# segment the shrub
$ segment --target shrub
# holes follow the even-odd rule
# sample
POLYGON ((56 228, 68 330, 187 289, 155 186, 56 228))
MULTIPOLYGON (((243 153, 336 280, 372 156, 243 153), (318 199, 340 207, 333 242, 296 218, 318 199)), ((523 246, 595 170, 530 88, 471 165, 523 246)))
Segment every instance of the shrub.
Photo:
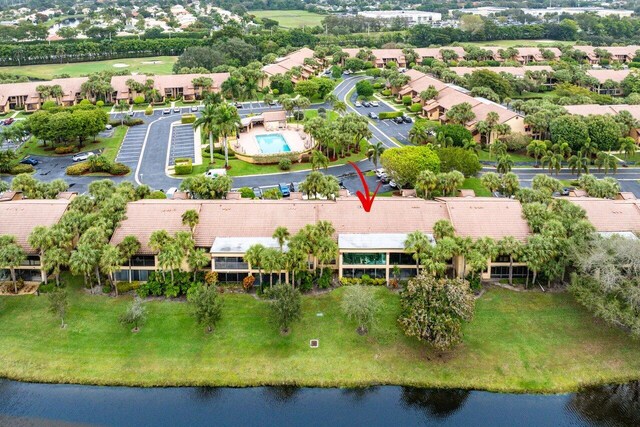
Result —
POLYGON ((436 152, 440 160, 440 168, 441 172, 449 172, 455 170, 459 171, 466 177, 475 176, 481 169, 481 165, 476 154, 468 150, 458 147, 439 148, 436 152))
POLYGON ((326 109, 323 107, 319 107, 318 110, 317 109, 319 115, 322 114, 326 114, 326 109))
POLYGON ((304 118, 304 112, 302 111, 295 111, 293 114, 294 119, 298 121, 303 120, 304 118))
MULTIPOLYGON (((129 118, 123 122, 124 125, 130 127, 144 124, 144 120, 139 118, 129 118)), ((116 123, 119 125, 119 122, 116 123)))
POLYGON ((413 103, 409 108, 411 112, 416 113, 421 111, 422 107, 423 106, 419 103, 413 103))
POLYGON ((373 84, 374 89, 380 89, 384 88, 384 84, 381 82, 377 82, 373 84))
POLYGON ((123 294, 132 291, 136 290, 140 287, 141 283, 137 281, 132 281, 131 283, 124 281, 122 282, 118 282, 116 286, 119 294, 123 294))
POLYGON ((317 283, 319 288, 324 289, 328 288, 332 285, 331 284, 332 273, 330 269, 324 269, 322 273, 323 274, 318 277, 317 283))
POLYGON ((273 188, 265 191, 263 194, 264 199, 270 199, 277 200, 281 198, 282 196, 278 188, 273 188))
POLYGON ((280 91, 277 89, 272 89, 272 92, 274 96, 276 96, 280 94, 280 91))
POLYGON ((175 174, 178 175, 187 175, 191 173, 193 169, 192 164, 192 160, 189 158, 177 158, 179 159, 175 159, 175 174))
POLYGON ((243 187, 239 190, 241 194, 242 199, 243 198, 247 198, 251 199, 255 198, 255 194, 253 190, 251 188, 247 187, 243 187))
POLYGON ((255 277, 253 276, 248 276, 244 278, 242 284, 244 290, 248 292, 249 291, 251 290, 253 286, 255 281, 255 277))
POLYGON ((112 164, 111 164, 108 171, 111 175, 120 176, 130 173, 130 169, 127 165, 120 163, 114 163, 112 164))
POLYGON ((90 168, 90 166, 88 162, 80 162, 75 164, 68 166, 66 170, 66 174, 72 176, 77 176, 82 175, 89 172, 90 168))
POLYGON ((291 170, 292 162, 290 159, 286 158, 283 158, 279 161, 278 165, 280 170, 285 171, 291 170))
POLYGON ((190 124, 195 122, 196 120, 196 116, 193 114, 183 114, 181 118, 181 123, 184 124, 190 124))
POLYGON ((54 149, 55 154, 60 154, 60 155, 64 154, 68 154, 72 153, 76 151, 76 146, 73 145, 69 146, 59 146, 54 149))
POLYGON ((410 95, 406 95, 402 97, 402 103, 407 106, 411 105, 412 101, 412 97, 410 95))
POLYGON ((51 100, 44 102, 41 107, 42 110, 46 110, 57 107, 57 103, 55 101, 51 100))
POLYGON ((136 105, 137 105, 141 104, 145 102, 145 97, 141 95, 139 95, 133 99, 133 103, 136 105))
POLYGON ((306 271, 302 271, 295 274, 295 278, 298 283, 297 288, 302 292, 310 292, 313 288, 313 273, 306 271))
POLYGON ((524 150, 531 141, 531 137, 527 135, 520 133, 513 133, 508 135, 501 138, 505 143, 508 151, 519 151, 524 150))
POLYGON ((206 272, 204 277, 205 281, 205 283, 209 286, 214 285, 218 283, 218 273, 214 271, 210 271, 206 272))
POLYGON ((153 115, 153 107, 150 105, 146 107, 144 114, 148 116, 153 115))
POLYGON ((381 91, 381 94, 384 96, 391 96, 391 90, 389 89, 385 89, 381 91))
POLYGON ((443 133, 445 138, 449 136, 452 140, 454 146, 460 147, 464 146, 464 141, 472 140, 472 133, 463 126, 456 124, 447 124, 439 126, 435 129, 436 133, 443 133))
POLYGON ((403 116, 403 112, 399 111, 396 111, 392 112, 383 112, 379 113, 379 119, 383 120, 384 119, 388 119, 403 116))
POLYGON ((104 101, 100 100, 98 100, 95 105, 98 107, 103 107, 105 105, 104 101))
POLYGON ((167 198, 165 193, 159 190, 154 190, 145 198, 148 199, 165 199, 167 198))
POLYGON ((17 164, 11 168, 11 174, 16 175, 23 173, 33 173, 35 170, 33 166, 28 164, 17 164))
POLYGON ((367 80, 360 80, 356 85, 356 91, 358 95, 358 96, 367 98, 372 96, 374 92, 374 88, 371 82, 367 80))

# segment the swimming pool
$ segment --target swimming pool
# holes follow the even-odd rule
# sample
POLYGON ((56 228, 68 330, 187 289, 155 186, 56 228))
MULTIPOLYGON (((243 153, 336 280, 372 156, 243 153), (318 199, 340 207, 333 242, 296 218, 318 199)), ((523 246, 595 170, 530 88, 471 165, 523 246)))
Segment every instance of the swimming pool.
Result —
POLYGON ((272 134, 268 134, 256 135, 255 137, 260 150, 264 154, 270 154, 284 152, 291 152, 291 150, 285 139, 282 134, 274 133, 272 134))

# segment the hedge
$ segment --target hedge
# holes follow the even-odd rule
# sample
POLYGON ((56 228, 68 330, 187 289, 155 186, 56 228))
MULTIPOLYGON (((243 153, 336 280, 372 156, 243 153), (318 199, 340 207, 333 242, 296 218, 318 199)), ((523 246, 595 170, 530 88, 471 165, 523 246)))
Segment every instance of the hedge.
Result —
POLYGON ((148 116, 153 115, 153 108, 150 104, 149 106, 147 106, 144 112, 144 114, 148 116))
MULTIPOLYGON (((130 168, 126 165, 121 163, 112 163, 108 162, 106 170, 97 170, 92 172, 105 172, 112 175, 116 176, 120 176, 128 174, 130 172, 130 168)), ((81 162, 68 166, 66 170, 66 174, 72 176, 77 176, 85 174, 91 172, 91 167, 89 161, 84 161, 86 162, 81 162)))
POLYGON ((121 281, 116 284, 117 289, 119 294, 123 294, 129 292, 133 290, 137 290, 140 286, 140 282, 136 281, 132 281, 131 283, 125 281, 121 281))
POLYGON ((196 116, 193 114, 183 114, 181 118, 181 123, 184 124, 191 124, 195 122, 196 120, 196 116))
POLYGON ((23 173, 33 173, 35 170, 33 166, 29 164, 17 164, 11 168, 11 174, 16 175, 23 173))
POLYGON ((382 90, 381 93, 384 96, 390 96, 391 94, 391 90, 389 89, 384 89, 386 90, 382 90))
POLYGON ((410 111, 415 113, 421 111, 422 107, 423 106, 419 103, 413 103, 409 108, 410 111))
POLYGON ((66 174, 72 176, 77 176, 82 175, 89 172, 90 168, 90 166, 88 162, 80 162, 72 165, 68 166, 66 170, 66 174))
POLYGON ((72 153, 76 151, 76 146, 72 145, 70 146, 59 146, 55 148, 54 152, 57 154, 68 154, 72 153))
POLYGON ((386 279, 382 278, 371 278, 367 275, 364 275, 360 278, 352 278, 344 277, 340 278, 340 284, 343 286, 358 285, 362 285, 383 286, 387 284, 386 279))
POLYGON ((380 120, 381 119, 389 119, 403 116, 404 114, 403 112, 399 111, 396 111, 392 112, 382 112, 378 114, 380 120))
POLYGON ((123 122, 124 125, 130 127, 144 124, 144 120, 139 118, 129 118, 123 122))
POLYGON ((113 163, 110 167, 108 172, 112 175, 116 176, 120 176, 128 174, 130 170, 129 166, 126 165, 121 163, 113 163))
POLYGON ((409 106, 410 105, 412 101, 412 97, 410 95, 406 95, 402 97, 402 103, 407 106, 409 106))
POLYGON ((192 159, 188 158, 179 158, 175 159, 175 174, 178 175, 187 175, 192 173, 193 168, 192 163, 192 159))

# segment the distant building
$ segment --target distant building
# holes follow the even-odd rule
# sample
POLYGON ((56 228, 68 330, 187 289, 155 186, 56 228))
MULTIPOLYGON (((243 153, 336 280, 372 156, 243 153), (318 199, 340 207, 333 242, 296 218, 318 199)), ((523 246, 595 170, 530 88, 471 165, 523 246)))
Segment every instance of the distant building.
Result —
MULTIPOLYGON (((594 13, 599 16, 610 16, 627 17, 632 16, 634 12, 631 10, 613 9, 598 7, 549 7, 545 8, 524 8, 518 9, 524 13, 539 18, 543 17, 550 14, 555 15, 567 14, 572 15, 584 13, 594 13)), ((508 10, 506 7, 480 7, 476 8, 466 8, 453 10, 450 12, 458 12, 464 14, 473 14, 487 17, 508 10)))
POLYGON ((405 20, 408 25, 423 24, 428 24, 434 22, 441 21, 442 17, 441 13, 409 10, 394 10, 390 11, 370 11, 358 12, 358 15, 369 18, 386 20, 399 19, 405 20))

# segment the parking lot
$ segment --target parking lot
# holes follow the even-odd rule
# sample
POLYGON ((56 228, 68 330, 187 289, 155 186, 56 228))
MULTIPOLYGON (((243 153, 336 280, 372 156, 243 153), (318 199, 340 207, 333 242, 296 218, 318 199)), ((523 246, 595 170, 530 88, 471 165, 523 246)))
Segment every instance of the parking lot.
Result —
MULTIPOLYGON (((408 134, 413 125, 413 122, 399 124, 391 119, 386 119, 382 120, 378 119, 371 119, 379 129, 390 137, 395 138, 400 142, 405 144, 409 144, 408 134)), ((365 116, 372 112, 378 115, 383 112, 392 112, 397 111, 386 103, 376 99, 374 101, 378 102, 378 106, 365 106, 355 107, 358 112, 359 113, 365 116)), ((354 92, 351 98, 351 102, 356 105, 357 94, 354 92)))
POLYGON ((135 170, 140 157, 146 133, 148 128, 148 124, 144 124, 142 125, 134 126, 129 128, 118 153, 116 157, 116 161, 125 164, 135 170))
POLYGON ((194 145, 194 131, 192 125, 177 125, 172 127, 171 137, 169 159, 169 165, 175 165, 175 158, 189 158, 194 160, 195 156, 194 145))

